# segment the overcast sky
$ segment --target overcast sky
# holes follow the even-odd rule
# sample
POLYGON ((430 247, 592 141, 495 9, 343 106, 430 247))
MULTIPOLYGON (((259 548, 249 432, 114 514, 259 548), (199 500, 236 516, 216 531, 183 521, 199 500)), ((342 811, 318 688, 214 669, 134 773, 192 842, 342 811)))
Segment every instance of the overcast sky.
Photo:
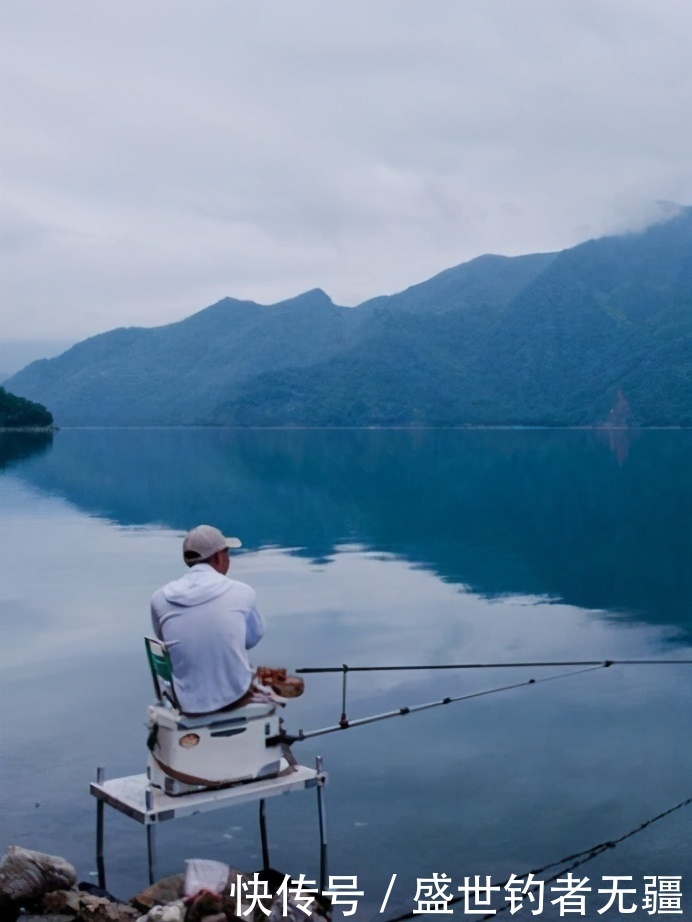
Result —
POLYGON ((507 255, 561 249, 590 238, 641 226, 657 217, 657 200, 692 204, 692 3, 684 0, 106 0, 0 0, 2 80, 2 340, 81 338, 119 326, 164 324, 182 318, 227 295, 271 303, 320 286, 339 304, 353 305, 378 294, 392 293, 488 251, 507 255))

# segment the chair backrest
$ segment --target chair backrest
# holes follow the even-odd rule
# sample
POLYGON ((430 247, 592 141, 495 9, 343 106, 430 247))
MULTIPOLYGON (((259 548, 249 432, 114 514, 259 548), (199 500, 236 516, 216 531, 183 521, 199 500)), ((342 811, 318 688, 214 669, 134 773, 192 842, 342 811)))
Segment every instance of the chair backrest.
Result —
POLYGON ((145 637, 145 646, 157 700, 162 705, 166 699, 175 708, 180 709, 173 683, 173 676, 170 656, 166 647, 165 643, 155 638, 145 637))

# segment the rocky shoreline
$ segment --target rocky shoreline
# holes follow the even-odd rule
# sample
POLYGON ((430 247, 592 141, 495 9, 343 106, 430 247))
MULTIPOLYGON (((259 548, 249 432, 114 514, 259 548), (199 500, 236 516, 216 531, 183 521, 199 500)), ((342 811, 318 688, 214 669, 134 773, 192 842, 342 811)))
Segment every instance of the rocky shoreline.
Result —
POLYGON ((0 860, 0 915, 9 922, 146 922, 255 922, 320 922, 331 919, 328 903, 316 896, 306 913, 303 900, 284 895, 281 887, 287 876, 272 870, 250 874, 231 868, 222 865, 226 882, 219 892, 205 888, 191 889, 189 875, 183 872, 162 879, 124 902, 88 883, 77 883, 76 869, 62 858, 10 845, 0 860), (242 894, 240 907, 235 895, 239 888, 242 894), (249 911, 253 893, 256 897, 254 908, 249 911))

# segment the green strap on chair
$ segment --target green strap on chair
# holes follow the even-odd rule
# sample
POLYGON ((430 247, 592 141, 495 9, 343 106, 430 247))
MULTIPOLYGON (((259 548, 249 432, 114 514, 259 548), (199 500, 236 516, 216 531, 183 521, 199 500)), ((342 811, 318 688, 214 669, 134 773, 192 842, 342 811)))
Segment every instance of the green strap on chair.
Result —
POLYGON ((179 708, 179 704, 173 685, 173 675, 170 656, 164 643, 155 638, 145 637, 145 645, 156 696, 160 704, 166 698, 174 707, 179 708))

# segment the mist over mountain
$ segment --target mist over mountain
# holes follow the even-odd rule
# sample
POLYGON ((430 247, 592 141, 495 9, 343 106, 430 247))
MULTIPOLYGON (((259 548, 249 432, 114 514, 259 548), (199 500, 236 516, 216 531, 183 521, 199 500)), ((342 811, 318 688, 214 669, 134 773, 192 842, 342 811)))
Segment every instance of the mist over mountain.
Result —
POLYGON ((47 340, 39 339, 25 340, 0 342, 0 383, 19 371, 31 362, 43 358, 51 358, 61 354, 74 344, 74 340, 47 340))
POLYGON ((692 207, 642 232, 590 241, 560 253, 517 257, 483 256, 394 295, 372 299, 355 308, 339 307, 319 288, 270 307, 227 298, 180 322, 153 329, 122 328, 85 340, 56 358, 34 362, 6 382, 13 392, 49 405, 59 426, 229 425, 252 426, 664 425, 691 426, 692 207))

